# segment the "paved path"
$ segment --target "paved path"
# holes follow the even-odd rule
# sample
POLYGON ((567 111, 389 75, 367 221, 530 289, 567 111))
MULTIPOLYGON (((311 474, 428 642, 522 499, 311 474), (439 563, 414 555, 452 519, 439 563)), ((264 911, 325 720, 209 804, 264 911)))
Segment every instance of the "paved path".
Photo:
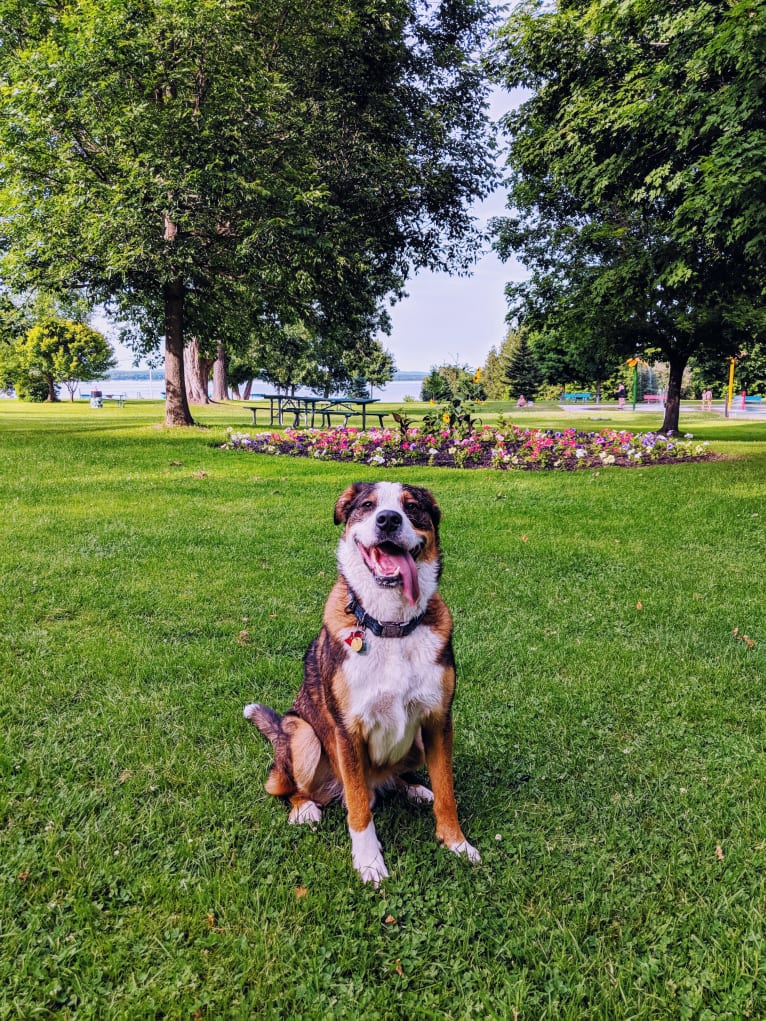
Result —
MULTIPOLYGON (((766 401, 758 405, 748 404, 743 411, 736 399, 730 411, 729 417, 743 420, 766 421, 766 401)), ((599 403, 560 403, 559 407, 568 411, 612 413, 619 413, 620 409, 614 404, 609 402, 599 403)), ((664 412, 664 406, 659 404, 638 402, 635 409, 636 412, 664 412)), ((682 415, 700 413, 701 409, 698 404, 688 405, 682 402, 680 410, 682 415)), ((725 417, 725 405, 715 403, 711 411, 721 417, 725 417)), ((632 413, 633 409, 630 402, 626 402, 625 411, 632 413)))

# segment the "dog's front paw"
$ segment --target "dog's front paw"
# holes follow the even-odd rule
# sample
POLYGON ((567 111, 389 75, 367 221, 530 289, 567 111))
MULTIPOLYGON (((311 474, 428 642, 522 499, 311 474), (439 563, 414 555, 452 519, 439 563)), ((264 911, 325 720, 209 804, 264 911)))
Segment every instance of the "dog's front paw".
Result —
POLYGON ((382 850, 375 831, 374 823, 371 821, 365 830, 359 831, 350 830, 352 845, 352 861, 363 882, 370 882, 376 889, 382 880, 388 878, 389 874, 382 856, 382 850))
POLYGON ((458 842, 447 844, 448 848, 454 853, 458 855, 465 855, 471 863, 481 863, 481 858, 477 849, 470 844, 467 840, 464 839, 458 842))
POLYGON ((372 884, 374 888, 378 888, 381 882, 390 876, 385 864, 382 855, 378 855, 376 861, 368 865, 362 866, 354 864, 363 882, 372 884))

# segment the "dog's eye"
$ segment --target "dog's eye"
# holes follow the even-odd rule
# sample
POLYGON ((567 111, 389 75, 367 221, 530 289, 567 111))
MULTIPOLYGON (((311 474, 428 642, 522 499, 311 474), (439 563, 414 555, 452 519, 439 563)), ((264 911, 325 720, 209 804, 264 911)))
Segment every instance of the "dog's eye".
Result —
POLYGON ((375 505, 373 501, 369 500, 366 500, 361 503, 361 509, 368 510, 372 509, 375 505))

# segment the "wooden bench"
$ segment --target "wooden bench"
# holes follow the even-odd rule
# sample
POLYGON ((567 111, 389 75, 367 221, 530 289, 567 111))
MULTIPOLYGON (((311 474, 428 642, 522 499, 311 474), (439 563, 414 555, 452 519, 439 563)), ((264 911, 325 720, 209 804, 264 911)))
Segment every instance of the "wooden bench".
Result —
POLYGON ((643 397, 643 401, 649 403, 662 403, 663 400, 662 395, 654 394, 645 394, 643 397))
POLYGON ((763 401, 763 396, 753 395, 755 396, 746 396, 744 399, 746 403, 759 403, 763 401))
POLYGON ((252 414, 252 420, 254 425, 258 424, 257 423, 257 412, 260 410, 266 410, 256 406, 244 406, 244 410, 250 411, 252 414))
POLYGON ((590 392, 578 392, 566 393, 561 394, 564 401, 588 401, 592 398, 590 392))

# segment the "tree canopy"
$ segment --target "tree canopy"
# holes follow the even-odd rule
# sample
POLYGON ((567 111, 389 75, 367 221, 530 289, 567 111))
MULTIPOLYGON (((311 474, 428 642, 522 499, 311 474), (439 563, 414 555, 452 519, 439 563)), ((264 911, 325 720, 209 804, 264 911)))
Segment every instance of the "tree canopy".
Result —
POLYGON ((508 86, 524 86, 533 92, 504 122, 510 141, 510 216, 496 224, 497 248, 503 257, 515 252, 531 270, 528 281, 508 288, 512 316, 580 356, 591 351, 607 368, 610 357, 652 352, 668 360, 670 369, 664 429, 677 429, 682 373, 691 355, 726 357, 749 345, 764 329, 763 213, 737 179, 740 173, 763 189, 766 148, 763 115, 764 63, 764 4, 755 0, 669 4, 655 0, 563 0, 554 11, 538 0, 519 5, 499 35, 495 57, 498 76, 508 86))
POLYGON ((113 351, 103 335, 85 323, 49 316, 35 324, 22 336, 5 345, 0 355, 1 375, 15 386, 20 396, 42 394, 50 401, 57 400, 56 384, 64 384, 73 400, 76 387, 82 379, 94 380, 104 378, 117 363, 113 351))
POLYGON ((224 309, 273 326, 301 321, 320 335, 350 339, 373 334, 387 323, 382 297, 399 294, 411 267, 462 267, 470 258, 472 245, 469 203, 487 191, 494 174, 481 68, 472 57, 485 31, 488 0, 450 0, 433 6, 413 0, 291 3, 282 0, 145 0, 64 0, 52 5, 0 0, 0 206, 5 275, 16 287, 81 288, 137 326, 147 348, 165 340, 168 425, 192 422, 182 382, 184 334, 213 345, 220 337, 224 309))

